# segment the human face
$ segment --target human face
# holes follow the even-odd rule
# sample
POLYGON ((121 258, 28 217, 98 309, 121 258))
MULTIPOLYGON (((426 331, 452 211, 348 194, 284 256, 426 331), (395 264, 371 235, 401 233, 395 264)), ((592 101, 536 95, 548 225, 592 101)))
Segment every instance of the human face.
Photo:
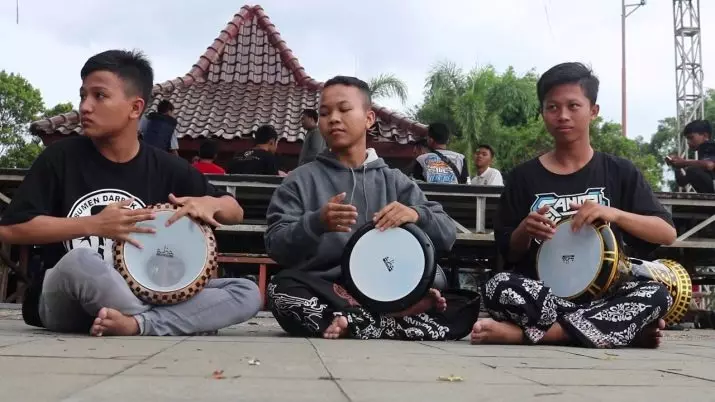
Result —
POLYGON ((475 164, 478 168, 482 168, 489 167, 492 162, 492 156, 490 150, 486 148, 479 148, 474 155, 474 160, 475 164))
POLYGON ((366 132, 375 122, 375 113, 367 108, 365 97, 357 87, 337 84, 323 89, 320 102, 319 117, 319 128, 329 148, 336 152, 345 151, 360 143, 365 143, 366 132))
POLYGON ((83 81, 80 91, 80 101, 79 108, 81 124, 85 135, 91 138, 102 138, 121 133, 129 124, 133 120, 138 121, 144 107, 144 100, 138 95, 131 96, 127 94, 125 82, 116 74, 108 71, 97 71, 88 75, 83 81))
POLYGON ((301 124, 303 128, 307 130, 315 127, 315 121, 310 117, 304 114, 301 118, 301 124))
POLYGON ((588 138, 590 122, 598 116, 599 106, 591 104, 590 100, 586 97, 580 85, 576 84, 564 84, 553 88, 545 97, 542 112, 543 117, 547 131, 552 135, 557 144, 567 144, 588 138))
POLYGON ((691 150, 695 150, 703 143, 709 141, 709 135, 702 133, 690 133, 686 135, 687 145, 691 150))

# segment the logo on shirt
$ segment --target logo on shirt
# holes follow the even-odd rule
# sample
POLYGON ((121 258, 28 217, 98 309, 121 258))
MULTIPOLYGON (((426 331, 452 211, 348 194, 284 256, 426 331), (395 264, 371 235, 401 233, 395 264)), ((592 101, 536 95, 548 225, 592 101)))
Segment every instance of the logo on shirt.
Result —
POLYGON ((546 193, 536 194, 536 198, 531 207, 531 212, 539 210, 542 206, 547 205, 550 207, 546 215, 550 219, 556 223, 577 213, 569 206, 573 203, 578 204, 582 204, 589 200, 605 206, 610 206, 610 201, 605 195, 605 187, 598 188, 588 188, 585 192, 577 194, 562 195, 558 195, 554 193, 546 193))
POLYGON ((430 154, 424 159, 424 176, 427 182, 432 183, 457 183, 457 178, 453 170, 449 165, 436 155, 430 154))
MULTIPOLYGON (((147 207, 142 200, 125 191, 117 189, 102 189, 87 194, 79 198, 70 209, 67 218, 94 216, 98 214, 108 205, 122 201, 127 199, 134 198, 133 202, 129 208, 133 210, 147 207)), ((80 247, 87 247, 97 251, 103 257, 105 261, 113 261, 113 255, 112 249, 113 245, 113 240, 96 236, 86 236, 64 242, 64 245, 67 251, 80 247)))

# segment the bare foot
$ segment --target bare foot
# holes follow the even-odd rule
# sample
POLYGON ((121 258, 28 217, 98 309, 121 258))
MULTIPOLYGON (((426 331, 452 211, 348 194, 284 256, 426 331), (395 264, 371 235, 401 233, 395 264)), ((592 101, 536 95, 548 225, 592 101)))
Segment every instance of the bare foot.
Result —
POLYGON ((348 331, 348 322, 346 317, 342 316, 336 316, 331 324, 325 331, 322 336, 327 339, 336 339, 347 336, 348 331))
POLYGON ((632 344, 633 347, 646 348, 659 348, 663 335, 662 331, 665 327, 665 320, 659 319, 657 323, 653 323, 645 327, 641 332, 634 340, 632 344))
POLYGON ((470 335, 472 344, 523 344, 523 331, 517 326, 507 322, 500 322, 489 318, 479 320, 473 325, 473 330, 470 335))
POLYGON ((416 304, 409 308, 401 312, 390 315, 394 317, 399 317, 412 316, 424 313, 430 310, 434 307, 438 312, 444 312, 447 307, 446 299, 443 297, 438 289, 431 288, 425 297, 416 304))
POLYGON ((139 331, 139 327, 138 323, 133 317, 124 315, 120 312, 114 309, 108 308, 103 308, 98 312, 90 331, 90 335, 99 337, 104 335, 113 336, 125 336, 138 335, 139 331))

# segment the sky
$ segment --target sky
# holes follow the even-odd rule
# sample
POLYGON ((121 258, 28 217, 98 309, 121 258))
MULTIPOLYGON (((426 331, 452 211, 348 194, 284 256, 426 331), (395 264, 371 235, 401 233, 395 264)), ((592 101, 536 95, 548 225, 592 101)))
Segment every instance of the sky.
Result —
MULTIPOLYGON (((491 64, 501 72, 512 65, 519 74, 534 69, 538 74, 561 61, 581 61, 591 66, 601 81, 599 102, 604 119, 621 122, 621 0, 609 0, 369 0, 339 2, 328 0, 265 0, 260 3, 309 75, 321 82, 337 74, 356 75, 366 80, 383 73, 391 73, 408 83, 409 99, 406 107, 395 100, 379 101, 383 105, 401 111, 422 102, 425 77, 435 64, 449 60, 466 70, 491 64)), ((110 48, 141 49, 150 57, 158 82, 184 75, 244 3, 224 0, 198 1, 140 0, 19 0, 19 24, 16 24, 16 0, 0 0, 0 69, 21 74, 41 91, 47 107, 69 101, 78 106, 79 70, 89 56, 110 48)), ((657 128, 658 120, 676 114, 672 1, 651 0, 627 18, 627 79, 628 137, 643 135, 647 139, 657 128)), ((715 32, 706 25, 701 32, 705 87, 715 87, 715 32)), ((701 21, 715 19, 715 1, 702 1, 701 21)))

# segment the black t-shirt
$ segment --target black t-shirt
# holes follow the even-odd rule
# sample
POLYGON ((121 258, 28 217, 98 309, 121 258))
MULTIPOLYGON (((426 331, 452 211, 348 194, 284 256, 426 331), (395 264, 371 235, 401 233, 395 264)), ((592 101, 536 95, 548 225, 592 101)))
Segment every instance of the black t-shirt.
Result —
POLYGON ((715 161, 715 142, 711 141, 706 141, 700 145, 697 149, 698 155, 698 159, 701 160, 715 161))
MULTIPOLYGON (((169 193, 178 196, 220 196, 229 194, 216 191, 205 177, 186 161, 156 148, 140 142, 140 151, 132 160, 125 163, 114 163, 101 155, 88 137, 77 136, 61 140, 47 147, 32 165, 0 221, 0 225, 9 225, 23 223, 41 215, 64 218, 97 215, 106 205, 129 198, 134 197, 133 209, 160 203, 167 203, 169 193)), ((91 236, 60 243, 42 245, 42 255, 45 269, 52 268, 67 251, 79 247, 89 247, 101 253, 107 261, 112 262, 112 240, 91 236)), ((37 309, 41 285, 44 275, 44 271, 29 288, 23 306, 23 315, 29 324, 41 326, 37 309)))
MULTIPOLYGON (((661 217, 672 226, 673 224, 671 216, 660 203, 638 169, 628 160, 596 151, 588 164, 578 171, 568 175, 558 175, 547 170, 537 158, 531 160, 513 169, 508 176, 505 189, 500 199, 495 227, 495 239, 501 253, 506 257, 509 253, 509 242, 513 231, 530 212, 536 211, 544 205, 550 205, 551 209, 546 215, 556 223, 574 214, 570 207, 571 202, 582 203, 589 200, 635 214, 661 217)), ((631 256, 644 255, 654 250, 658 246, 621 232, 614 224, 612 228, 621 246, 625 243, 631 256)), ((506 268, 537 280, 535 262, 540 242, 532 241, 530 248, 523 258, 514 264, 508 264, 506 268)))
POLYGON ((268 175, 278 175, 277 157, 271 152, 258 148, 254 148, 246 151, 236 157, 228 164, 227 173, 230 174, 245 174, 268 175))

